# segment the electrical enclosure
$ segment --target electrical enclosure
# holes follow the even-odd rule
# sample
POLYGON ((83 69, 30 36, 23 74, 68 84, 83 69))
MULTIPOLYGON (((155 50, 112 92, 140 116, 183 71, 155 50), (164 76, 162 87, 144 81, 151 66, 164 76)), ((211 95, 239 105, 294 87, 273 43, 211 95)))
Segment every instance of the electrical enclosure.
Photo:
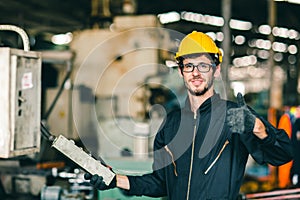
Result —
POLYGON ((7 158, 30 154, 38 152, 40 148, 40 122, 41 100, 41 52, 26 51, 4 47, 0 49, 0 111, 1 112, 0 119, 0 158, 7 158))

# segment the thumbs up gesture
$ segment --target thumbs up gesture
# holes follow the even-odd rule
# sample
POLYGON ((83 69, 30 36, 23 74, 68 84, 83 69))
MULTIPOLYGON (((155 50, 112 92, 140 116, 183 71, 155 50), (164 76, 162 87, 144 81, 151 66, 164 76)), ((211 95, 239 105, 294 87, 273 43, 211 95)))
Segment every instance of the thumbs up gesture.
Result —
POLYGON ((253 132, 256 116, 251 113, 246 104, 244 98, 241 93, 237 93, 237 101, 238 107, 236 108, 232 108, 228 109, 227 114, 226 121, 230 129, 233 133, 237 133, 241 134, 246 133, 253 132))

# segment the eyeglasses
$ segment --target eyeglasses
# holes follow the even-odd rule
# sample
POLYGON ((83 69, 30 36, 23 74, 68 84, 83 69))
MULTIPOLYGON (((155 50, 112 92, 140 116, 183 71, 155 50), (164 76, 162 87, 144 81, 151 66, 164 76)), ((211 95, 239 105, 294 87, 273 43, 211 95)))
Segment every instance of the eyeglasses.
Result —
POLYGON ((191 63, 183 64, 183 72, 193 72, 195 67, 196 67, 199 72, 205 73, 210 71, 211 67, 216 67, 216 65, 214 64, 210 64, 201 62, 197 65, 195 65, 191 63))

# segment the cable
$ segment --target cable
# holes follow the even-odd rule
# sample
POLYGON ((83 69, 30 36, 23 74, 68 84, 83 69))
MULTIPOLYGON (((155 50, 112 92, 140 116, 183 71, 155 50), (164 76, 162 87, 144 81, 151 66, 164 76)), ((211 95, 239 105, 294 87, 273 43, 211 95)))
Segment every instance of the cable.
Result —
POLYGON ((55 136, 52 134, 50 132, 44 125, 41 121, 40 125, 42 136, 46 139, 51 142, 55 140, 55 136))
POLYGON ((69 71, 66 75, 58 91, 58 92, 49 108, 43 117, 44 120, 47 120, 54 108, 59 98, 63 91, 65 83, 67 82, 71 75, 71 71, 69 71))

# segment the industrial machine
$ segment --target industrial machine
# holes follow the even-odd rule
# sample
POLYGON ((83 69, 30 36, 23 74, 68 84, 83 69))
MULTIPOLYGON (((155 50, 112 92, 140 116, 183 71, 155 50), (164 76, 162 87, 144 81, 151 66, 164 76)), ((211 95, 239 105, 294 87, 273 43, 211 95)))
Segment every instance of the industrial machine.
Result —
POLYGON ((1 117, 0 118, 0 135, 1 139, 0 146, 1 150, 0 155, 1 158, 8 158, 38 152, 40 147, 40 121, 41 75, 41 53, 29 51, 29 40, 25 32, 21 29, 15 26, 7 25, 0 25, 0 30, 8 30, 15 31, 20 34, 24 42, 24 50, 5 48, 0 48, 0 85, 1 89, 0 102, 1 117))
MULTIPOLYGON (((12 193, 32 193, 38 195, 41 190, 41 198, 44 200, 61 199, 62 188, 59 189, 46 186, 46 180, 47 173, 29 169, 20 169, 18 159, 22 159, 22 156, 31 156, 40 151, 41 139, 41 135, 52 144, 53 147, 67 157, 81 169, 92 174, 98 174, 104 177, 105 184, 109 184, 115 175, 111 170, 88 154, 81 148, 76 146, 74 142, 61 135, 57 137, 51 134, 41 122, 41 70, 42 60, 40 52, 30 51, 28 36, 24 30, 14 25, 0 25, 0 30, 13 31, 17 32, 21 37, 23 41, 24 50, 10 48, 8 47, 0 48, 0 81, 1 85, 0 106, 1 115, 0 120, 0 146, 1 150, 0 155, 0 175, 6 175, 0 180, 1 186, 0 195, 1 199, 5 197, 7 192, 3 186, 2 181, 9 185, 8 190, 12 193), (53 199, 53 195, 58 197, 53 199)), ((77 190, 80 191, 84 185, 72 184, 72 193, 77 190)), ((87 189, 93 191, 92 186, 87 189)))

